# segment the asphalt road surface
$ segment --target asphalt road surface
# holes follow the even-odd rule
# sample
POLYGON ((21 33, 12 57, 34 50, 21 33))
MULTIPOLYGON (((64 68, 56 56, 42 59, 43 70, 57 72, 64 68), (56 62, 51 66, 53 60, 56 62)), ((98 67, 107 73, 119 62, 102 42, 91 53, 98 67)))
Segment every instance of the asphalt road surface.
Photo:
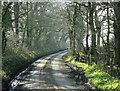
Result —
POLYGON ((15 89, 20 89, 18 90, 23 89, 21 90, 27 89, 25 90, 34 89, 74 89, 72 90, 77 89, 81 89, 85 90, 87 88, 83 85, 77 85, 75 79, 71 78, 70 75, 71 69, 67 66, 65 64, 62 60, 62 56, 67 52, 61 52, 57 53, 41 58, 37 60, 27 68, 26 69, 26 70, 20 73, 16 78, 16 79, 13 80, 11 84, 11 89, 9 90, 13 91, 15 89))

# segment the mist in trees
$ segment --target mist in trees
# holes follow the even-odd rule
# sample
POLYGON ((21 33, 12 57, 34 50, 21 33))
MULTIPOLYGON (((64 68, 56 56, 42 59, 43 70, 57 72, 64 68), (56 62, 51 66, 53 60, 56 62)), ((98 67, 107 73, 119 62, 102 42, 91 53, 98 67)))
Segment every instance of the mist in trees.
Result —
POLYGON ((61 10, 62 12, 62 8, 63 7, 59 8, 60 4, 58 7, 57 3, 51 4, 53 3, 31 3, 25 2, 27 3, 21 3, 15 2, 13 3, 3 3, 2 18, 3 23, 2 26, 2 36, 3 36, 2 40, 3 48, 2 46, 3 51, 3 55, 4 54, 7 47, 7 43, 9 45, 16 45, 20 47, 25 47, 25 46, 32 50, 32 49, 45 48, 50 48, 50 46, 54 48, 59 48, 64 46, 65 47, 64 43, 61 42, 66 42, 62 40, 63 35, 61 35, 61 33, 65 34, 64 23, 63 21, 64 17, 61 16, 63 16, 61 10), (62 45, 61 47, 59 44, 59 43, 62 45), (51 8, 54 8, 52 11, 51 8), (14 41, 14 43, 12 42, 9 41, 14 41), (55 25, 57 26, 54 26, 55 25), (51 43, 53 44, 50 44, 51 43))
POLYGON ((66 49, 68 44, 67 25, 65 21, 66 19, 64 16, 64 11, 65 13, 64 7, 65 6, 60 3, 54 2, 55 3, 45 2, 38 2, 34 3, 30 2, 4 2, 1 4, 2 10, 2 37, 1 43, 2 41, 2 68, 3 82, 6 82, 2 84, 5 85, 7 85, 8 81, 12 79, 18 72, 23 70, 24 68, 30 64, 37 58, 42 56, 47 55, 51 53, 56 52, 60 50, 66 49))
POLYGON ((2 71, 4 81, 6 81, 16 74, 16 71, 26 67, 28 63, 32 63, 35 58, 68 48, 69 55, 74 56, 76 61, 80 61, 84 58, 84 62, 90 65, 99 64, 102 70, 104 70, 112 76, 119 77, 120 73, 120 17, 120 2, 73 2, 70 0, 70 2, 3 2, 0 7, 2 8, 1 15, 2 22, 0 27, 2 27, 0 37, 1 35, 2 49, 2 60, 3 73, 2 71), (84 57, 79 54, 83 53, 84 57), (15 65, 19 65, 18 69, 15 65), (15 69, 17 70, 11 73, 15 69))

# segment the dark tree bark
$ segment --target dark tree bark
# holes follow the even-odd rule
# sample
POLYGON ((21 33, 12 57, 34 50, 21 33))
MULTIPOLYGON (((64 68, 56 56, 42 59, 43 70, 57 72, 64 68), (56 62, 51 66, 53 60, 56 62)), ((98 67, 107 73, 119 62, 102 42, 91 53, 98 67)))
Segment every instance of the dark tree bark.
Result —
POLYGON ((75 39, 76 33, 75 28, 76 14, 77 13, 76 9, 77 5, 76 7, 77 3, 74 7, 74 12, 73 17, 71 17, 69 9, 67 9, 68 16, 68 20, 72 28, 72 29, 69 30, 69 34, 70 42, 70 53, 73 57, 75 54, 75 39), (72 18, 72 19, 71 20, 71 18, 72 18))
POLYGON ((95 3, 93 3, 89 2, 89 20, 91 32, 91 42, 92 40, 91 45, 90 53, 93 57, 94 55, 94 59, 92 59, 97 65, 97 63, 96 56, 97 58, 96 53, 97 55, 96 50, 96 32, 94 27, 93 16, 94 12, 96 7, 95 8, 95 3))
POLYGON ((116 62, 120 68, 120 2, 118 2, 114 4, 114 11, 116 16, 116 20, 114 24, 115 33, 114 31, 115 34, 115 38, 116 48, 116 62))
MULTIPOLYGON (((27 35, 28 39, 30 37, 29 34, 29 19, 28 21, 29 17, 27 12, 27 17, 26 23, 27 35)), ((26 2, 27 7, 27 11, 28 11, 28 2, 26 2)))
POLYGON ((73 22, 73 56, 77 55, 76 54, 75 49, 75 47, 76 43, 75 45, 76 35, 76 23, 77 11, 77 2, 74 7, 73 22))
POLYGON ((109 11, 109 7, 107 5, 107 20, 108 26, 107 39, 107 46, 106 44, 107 48, 107 54, 108 52, 107 59, 107 64, 111 63, 110 62, 110 50, 109 46, 110 46, 109 40, 110 32, 110 24, 109 11))
MULTIPOLYGON (((11 26, 11 19, 10 10, 9 9, 11 8, 12 2, 9 3, 8 2, 6 6, 4 5, 2 11, 2 27, 1 32, 2 30, 1 34, 2 32, 2 55, 4 55, 6 47, 7 41, 6 35, 6 31, 9 29, 7 28, 11 26), (6 17, 7 17, 7 18, 6 19, 6 17), (8 20, 8 18, 9 18, 9 19, 8 20)), ((6 2, 4 2, 5 5, 6 2)))
POLYGON ((88 22, 89 18, 89 15, 88 17, 89 12, 87 8, 87 28, 86 41, 86 56, 88 54, 89 48, 88 44, 89 32, 89 20, 88 22))
MULTIPOLYGON (((14 2, 14 13, 15 21, 15 25, 17 40, 19 37, 19 3, 18 2, 14 2)), ((19 43, 19 39, 17 42, 19 43)))
POLYGON ((118 27, 117 26, 116 21, 114 21, 114 29, 115 43, 115 62, 120 68, 120 32, 118 27))
POLYGON ((90 3, 89 1, 89 19, 90 27, 92 35, 92 40, 91 38, 92 43, 91 48, 91 55, 96 55, 96 32, 94 26, 93 19, 93 15, 95 7, 94 3, 90 3))
POLYGON ((2 32, 2 54, 4 55, 7 42, 6 34, 4 30, 2 32))

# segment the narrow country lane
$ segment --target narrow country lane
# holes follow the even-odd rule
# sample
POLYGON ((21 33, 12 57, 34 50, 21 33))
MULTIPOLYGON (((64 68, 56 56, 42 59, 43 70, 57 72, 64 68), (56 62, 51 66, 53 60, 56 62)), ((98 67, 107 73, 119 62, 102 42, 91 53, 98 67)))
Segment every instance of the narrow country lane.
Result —
POLYGON ((80 91, 88 91, 94 90, 98 91, 105 90, 111 90, 120 91, 120 1, 116 0, 105 0, 105 3, 103 0, 99 0, 99 2, 90 0, 82 0, 78 1, 70 0, 32 0, 28 1, 22 0, 2 0, 0 4, 0 15, 1 19, 0 26, 1 29, 0 34, 0 60, 0 78, 0 90, 5 91, 24 91, 49 90, 53 91, 55 90, 80 91))
POLYGON ((69 74, 70 74, 71 70, 68 66, 67 67, 63 61, 62 63, 62 57, 66 52, 62 53, 64 52, 58 52, 60 53, 53 54, 49 56, 42 58, 39 59, 32 64, 32 66, 31 66, 19 75, 16 80, 13 81, 11 85, 13 89, 10 90, 19 89, 85 89, 85 86, 83 85, 77 85, 74 79, 71 78, 69 74), (30 69, 32 70, 27 70, 30 69))
POLYGON ((74 79, 70 78, 70 74, 69 76, 71 70, 70 69, 68 66, 67 67, 63 61, 62 63, 62 59, 61 59, 64 53, 62 54, 61 54, 57 56, 52 60, 52 65, 51 63, 52 69, 52 73, 55 80, 57 84, 60 89, 84 89, 86 88, 82 85, 76 85, 76 83, 74 79))

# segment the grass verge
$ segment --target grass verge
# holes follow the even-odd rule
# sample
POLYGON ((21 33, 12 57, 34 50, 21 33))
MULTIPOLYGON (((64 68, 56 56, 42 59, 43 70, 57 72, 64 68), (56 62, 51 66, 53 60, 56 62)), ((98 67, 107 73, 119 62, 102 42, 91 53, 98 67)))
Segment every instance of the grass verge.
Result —
POLYGON ((120 79, 115 78, 111 76, 107 73, 101 70, 99 65, 94 64, 94 65, 91 66, 85 63, 75 61, 75 57, 69 56, 68 55, 68 54, 63 55, 65 56, 64 60, 65 62, 69 62, 69 63, 77 66, 78 67, 82 67, 85 71, 85 75, 88 79, 89 82, 92 83, 97 87, 102 90, 108 89, 111 90, 120 90, 120 79))
POLYGON ((22 71, 26 69, 24 68, 26 68, 37 59, 43 56, 45 56, 52 53, 58 52, 59 50, 63 50, 61 49, 54 49, 44 50, 46 49, 39 51, 30 51, 26 49, 25 51, 25 49, 23 50, 13 49, 15 50, 10 49, 6 51, 10 53, 6 53, 10 55, 3 56, 2 61, 2 70, 0 71, 0 75, 2 78, 2 89, 9 89, 9 85, 10 81, 22 71))

